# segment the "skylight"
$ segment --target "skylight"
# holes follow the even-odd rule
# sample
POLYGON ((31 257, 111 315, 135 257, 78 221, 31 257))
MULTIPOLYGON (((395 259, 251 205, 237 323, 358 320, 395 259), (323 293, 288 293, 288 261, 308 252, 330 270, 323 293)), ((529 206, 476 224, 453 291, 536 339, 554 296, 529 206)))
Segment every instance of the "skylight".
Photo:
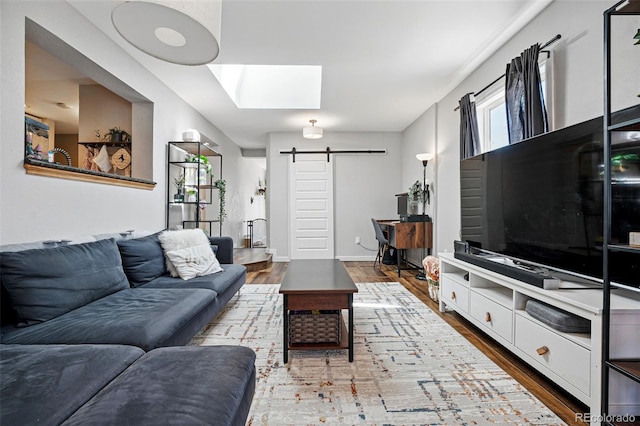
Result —
POLYGON ((321 102, 321 87, 322 67, 306 65, 256 65, 208 64, 209 68, 238 108, 249 109, 319 109, 321 102))

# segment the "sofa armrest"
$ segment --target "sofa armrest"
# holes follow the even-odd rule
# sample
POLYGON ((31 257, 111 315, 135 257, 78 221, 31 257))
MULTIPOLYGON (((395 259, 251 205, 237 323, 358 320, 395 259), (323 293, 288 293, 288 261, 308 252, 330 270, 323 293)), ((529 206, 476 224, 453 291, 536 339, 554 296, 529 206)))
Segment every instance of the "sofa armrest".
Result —
POLYGON ((218 260, 221 264, 233 264, 233 241, 231 237, 225 237, 227 236, 219 237, 213 237, 209 237, 211 245, 217 245, 218 247, 216 256, 218 260))

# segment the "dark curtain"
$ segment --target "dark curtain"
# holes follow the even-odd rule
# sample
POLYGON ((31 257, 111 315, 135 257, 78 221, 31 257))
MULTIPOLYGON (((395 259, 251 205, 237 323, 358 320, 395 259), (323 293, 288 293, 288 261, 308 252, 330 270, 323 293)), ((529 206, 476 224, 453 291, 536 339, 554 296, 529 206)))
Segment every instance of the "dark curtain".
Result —
POLYGON ((459 102, 460 118, 460 157, 463 159, 471 157, 481 153, 481 148, 475 103, 472 99, 473 94, 469 93, 462 97, 459 102))
POLYGON ((541 82, 538 65, 539 44, 535 44, 523 52, 520 56, 515 58, 506 67, 506 101, 507 121, 510 144, 548 131, 548 124, 546 111, 543 98, 541 82))

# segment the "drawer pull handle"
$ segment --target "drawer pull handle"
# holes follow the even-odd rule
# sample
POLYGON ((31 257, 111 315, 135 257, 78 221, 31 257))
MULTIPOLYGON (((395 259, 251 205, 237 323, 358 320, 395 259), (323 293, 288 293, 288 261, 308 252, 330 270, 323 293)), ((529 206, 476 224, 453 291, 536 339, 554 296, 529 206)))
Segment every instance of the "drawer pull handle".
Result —
POLYGON ((490 322, 492 321, 490 312, 486 312, 485 322, 486 320, 486 322, 490 322))
POLYGON ((539 355, 541 356, 547 354, 549 352, 549 348, 546 346, 542 346, 536 350, 538 354, 539 355))
POLYGON ((456 295, 455 291, 452 291, 451 295, 451 299, 454 300, 456 300, 456 295))

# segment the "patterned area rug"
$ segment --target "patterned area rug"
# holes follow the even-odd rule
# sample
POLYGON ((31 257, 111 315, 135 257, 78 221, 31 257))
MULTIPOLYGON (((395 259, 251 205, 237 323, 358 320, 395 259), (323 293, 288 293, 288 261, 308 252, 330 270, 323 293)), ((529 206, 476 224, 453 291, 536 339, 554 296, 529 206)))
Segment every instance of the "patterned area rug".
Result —
POLYGON ((279 285, 246 285, 221 314, 189 344, 197 345, 237 344, 250 347, 256 351, 257 385, 248 425, 294 425, 341 424, 395 425, 437 424, 460 425, 508 424, 558 425, 564 423, 537 399, 402 286, 398 283, 375 283, 371 284, 357 284, 359 291, 354 297, 355 351, 354 362, 349 364, 346 350, 322 351, 290 351, 289 363, 282 364, 282 296, 278 294, 279 285))

